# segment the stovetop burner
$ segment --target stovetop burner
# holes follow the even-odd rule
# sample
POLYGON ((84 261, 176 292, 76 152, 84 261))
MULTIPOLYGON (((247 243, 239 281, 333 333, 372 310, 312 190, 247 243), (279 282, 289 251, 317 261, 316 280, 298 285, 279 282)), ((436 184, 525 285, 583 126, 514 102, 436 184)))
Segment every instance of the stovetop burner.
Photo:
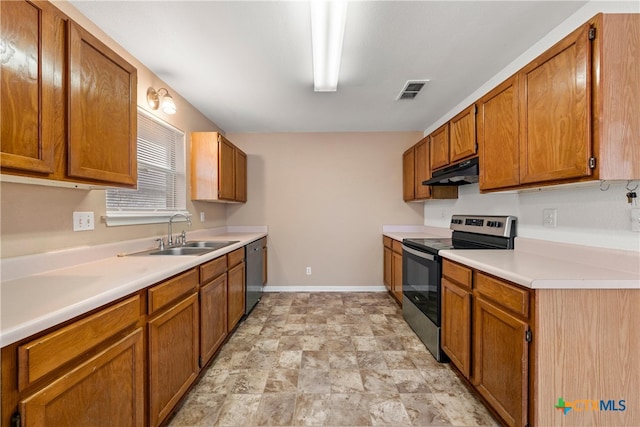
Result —
POLYGON ((417 249, 424 248, 428 248, 436 250, 436 251, 443 250, 453 249, 454 247, 453 240, 450 238, 422 238, 418 239, 404 239, 403 242, 406 245, 417 249))
POLYGON ((516 232, 516 217, 510 216, 453 215, 451 220, 450 227, 453 231, 452 238, 436 238, 404 239, 403 244, 408 247, 436 254, 441 250, 458 249, 513 249, 516 232))

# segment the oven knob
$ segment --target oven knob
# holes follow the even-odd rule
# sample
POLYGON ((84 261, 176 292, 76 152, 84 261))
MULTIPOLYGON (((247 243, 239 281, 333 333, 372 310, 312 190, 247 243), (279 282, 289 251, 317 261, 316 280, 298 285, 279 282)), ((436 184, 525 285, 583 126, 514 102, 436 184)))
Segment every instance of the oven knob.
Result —
POLYGON ((488 221, 487 224, 488 227, 494 227, 495 222, 493 221, 488 221))

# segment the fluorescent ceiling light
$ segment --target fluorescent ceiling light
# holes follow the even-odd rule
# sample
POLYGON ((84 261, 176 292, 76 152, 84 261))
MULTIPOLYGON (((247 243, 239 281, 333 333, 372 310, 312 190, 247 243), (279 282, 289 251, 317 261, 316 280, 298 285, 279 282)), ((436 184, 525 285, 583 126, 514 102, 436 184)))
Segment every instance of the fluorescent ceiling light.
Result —
POLYGON ((314 91, 319 92, 336 91, 338 82, 347 8, 347 0, 328 1, 324 0, 311 0, 311 19, 314 79, 314 91))

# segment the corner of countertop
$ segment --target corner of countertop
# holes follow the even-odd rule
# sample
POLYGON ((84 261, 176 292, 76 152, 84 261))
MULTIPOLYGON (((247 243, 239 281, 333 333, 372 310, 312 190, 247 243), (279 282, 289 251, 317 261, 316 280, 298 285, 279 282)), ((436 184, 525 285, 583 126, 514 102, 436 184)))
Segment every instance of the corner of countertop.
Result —
POLYGON ((450 238, 452 232, 450 229, 442 227, 436 227, 424 225, 382 225, 382 234, 395 240, 401 241, 405 238, 450 238))

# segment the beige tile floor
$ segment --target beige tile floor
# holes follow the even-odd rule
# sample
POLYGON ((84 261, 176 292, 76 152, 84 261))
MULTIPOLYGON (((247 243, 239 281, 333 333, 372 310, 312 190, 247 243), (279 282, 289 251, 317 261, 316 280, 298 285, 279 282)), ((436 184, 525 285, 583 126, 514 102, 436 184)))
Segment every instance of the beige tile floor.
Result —
POLYGON ((447 365, 436 362, 403 319, 401 310, 389 294, 383 293, 267 293, 220 351, 204 376, 188 395, 183 405, 170 422, 170 426, 399 426, 492 426, 499 425, 447 365))

